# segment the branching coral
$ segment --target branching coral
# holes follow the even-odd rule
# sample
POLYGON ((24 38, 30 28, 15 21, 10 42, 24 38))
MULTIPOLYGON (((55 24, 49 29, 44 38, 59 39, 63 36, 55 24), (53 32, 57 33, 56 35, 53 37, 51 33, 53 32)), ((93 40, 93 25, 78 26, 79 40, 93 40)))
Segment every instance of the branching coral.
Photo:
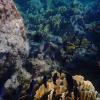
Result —
MULTIPOLYGON (((39 1, 34 0, 30 0, 26 1, 24 0, 29 6, 30 7, 26 7, 27 11, 25 9, 25 16, 24 14, 25 20, 27 19, 26 25, 28 26, 29 35, 30 39, 29 39, 31 46, 31 51, 30 53, 31 57, 36 57, 35 54, 38 53, 43 52, 44 56, 44 60, 46 56, 48 56, 53 60, 59 62, 59 64, 65 67, 67 64, 69 68, 69 63, 70 64, 78 64, 79 66, 80 61, 91 59, 96 55, 97 51, 92 40, 92 43, 90 37, 87 37, 89 33, 87 30, 87 24, 91 22, 87 19, 89 17, 89 13, 92 11, 91 6, 90 4, 88 8, 88 4, 87 2, 86 7, 81 0, 37 0, 39 1), (39 49, 41 45, 41 43, 43 43, 42 50, 39 49), (59 41, 62 40, 62 42, 59 41)), ((71 68, 75 68, 76 66, 74 67, 70 67, 71 68)), ((51 95, 53 92, 52 90, 51 95)), ((89 2, 92 3, 92 2, 93 1, 89 2)), ((92 17, 93 19, 92 15, 90 18, 92 17)), ((96 30, 94 29, 93 29, 94 31, 96 30)))
MULTIPOLYGON (((35 49, 33 45, 42 42, 44 43, 44 47, 45 47, 45 43, 50 42, 52 42, 59 47, 58 48, 54 53, 54 57, 56 54, 56 52, 60 52, 60 54, 62 54, 62 52, 65 52, 65 56, 62 58, 66 60, 61 61, 61 62, 65 61, 64 63, 68 63, 66 61, 68 61, 72 63, 74 59, 74 57, 78 57, 77 56, 80 58, 87 53, 87 51, 93 51, 93 42, 90 43, 86 36, 85 35, 86 31, 86 27, 84 19, 85 16, 81 15, 81 13, 84 13, 84 7, 81 5, 83 5, 81 1, 77 0, 69 1, 71 0, 37 0, 39 1, 34 0, 30 0, 26 2, 28 7, 29 6, 26 12, 25 12, 26 14, 24 16, 26 22, 26 18, 28 20, 26 23, 28 30, 30 34, 29 35, 30 39, 29 40, 32 47, 31 50, 33 55, 31 56, 34 56, 34 51, 40 47, 38 45, 35 49), (64 41, 59 45, 59 43, 60 41, 56 38, 60 38, 64 41), (86 49, 82 52, 81 48, 85 48, 86 49), (80 51, 80 55, 79 53, 80 51), (33 42, 34 40, 34 43, 33 42), (84 54, 83 53, 84 51, 84 54)), ((89 55, 93 55, 93 53, 88 53, 89 55)), ((44 51, 43 51, 44 53, 46 52, 44 51)), ((62 55, 58 55, 61 56, 63 56, 62 55)), ((53 51, 48 51, 51 52, 53 51)), ((88 58, 87 55, 86 57, 88 58)), ((54 60, 56 59, 55 57, 54 60)))
POLYGON ((61 15, 59 14, 56 15, 51 18, 53 19, 51 19, 54 26, 54 29, 59 30, 60 29, 61 21, 61 15))

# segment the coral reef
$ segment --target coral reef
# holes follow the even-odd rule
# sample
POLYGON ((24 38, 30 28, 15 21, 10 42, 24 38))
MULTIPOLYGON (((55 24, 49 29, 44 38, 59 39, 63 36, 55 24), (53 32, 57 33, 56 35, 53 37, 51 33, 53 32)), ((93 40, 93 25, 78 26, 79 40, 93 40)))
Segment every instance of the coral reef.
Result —
POLYGON ((55 71, 57 70, 51 72, 51 76, 50 74, 42 77, 36 79, 37 82, 38 83, 34 84, 32 92, 31 90, 32 94, 33 95, 26 94, 26 95, 24 94, 21 98, 20 96, 20 100, 26 100, 27 97, 27 99, 31 96, 34 100, 96 100, 97 96, 97 92, 94 87, 92 83, 91 82, 87 80, 85 81, 84 77, 80 75, 71 76, 70 74, 65 72, 66 73, 59 71, 61 72, 55 71), (50 78, 47 78, 48 77, 50 78))
MULTIPOLYGON (((87 38, 87 26, 84 19, 85 19, 86 16, 82 16, 82 14, 85 14, 89 9, 89 8, 87 8, 86 4, 82 4, 82 2, 77 0, 70 1, 69 0, 67 5, 67 2, 65 0, 61 1, 62 0, 55 0, 45 1, 47 0, 41 1, 42 0, 37 1, 33 0, 30 0, 26 2, 28 9, 22 12, 22 16, 24 17, 26 22, 25 22, 29 33, 28 35, 29 37, 31 50, 30 48, 30 55, 33 55, 34 57, 35 51, 40 52, 39 49, 41 45, 42 42, 44 45, 45 46, 48 42, 51 43, 55 44, 58 49, 55 50, 58 52, 60 52, 61 56, 60 54, 61 57, 65 51, 65 53, 63 59, 66 59, 64 63, 66 63, 66 61, 72 64, 73 60, 78 57, 80 58, 78 59, 85 58, 89 59, 90 55, 92 56, 96 55, 97 52, 96 45, 91 41, 87 38), (23 12, 27 14, 23 16, 23 12), (37 6, 38 4, 38 8, 37 6), (94 49, 95 47, 95 51, 94 49)), ((17 0, 15 0, 17 4, 21 5, 20 4, 22 3, 17 2, 17 0)), ((57 55, 55 51, 53 54, 55 56, 57 55)), ((90 4, 90 3, 88 3, 88 7, 90 4)), ((50 48, 50 52, 52 51, 50 48)), ((53 58, 54 60, 57 58, 53 58)), ((45 51, 41 51, 44 52, 45 54, 45 51)), ((90 2, 92 3, 94 2, 90 2)), ((61 62, 63 62, 62 60, 61 62)))
MULTIPOLYGON (((85 72, 85 76, 91 75, 87 71, 91 69, 97 71, 95 63, 100 67, 100 39, 99 41, 100 33, 100 25, 98 21, 100 17, 100 11, 94 10, 95 6, 99 6, 97 8, 98 10, 100 6, 94 1, 89 2, 86 4, 79 0, 20 0, 15 0, 21 12, 19 14, 18 10, 14 4, 13 0, 0 0, 0 100, 4 99, 5 100, 32 100, 30 99, 39 100, 96 100, 97 96, 97 93, 91 81, 85 80, 83 76, 77 75, 73 76, 66 72, 60 71, 62 70, 57 71, 53 71, 53 70, 62 68, 64 70, 69 69, 75 73, 76 71, 81 73, 79 68, 78 64, 82 62, 82 64, 86 70, 83 70, 81 65, 81 70, 85 72), (27 30, 28 35, 26 33, 22 17, 19 15, 22 14, 27 30), (85 61, 92 64, 90 65, 86 64, 85 61), (29 40, 29 46, 28 44, 27 35, 29 40), (93 15, 97 14, 97 18, 93 15), (90 38, 91 34, 93 39, 90 38), (29 47, 30 44, 30 49, 29 47)), ((96 74, 98 79, 97 72, 96 74)), ((92 74, 94 73, 91 71, 92 74)))
MULTIPOLYGON (((97 78, 96 83, 96 87, 99 88, 100 81, 98 77, 97 73, 100 73, 100 63, 99 65, 100 59, 100 41, 99 37, 100 37, 98 33, 100 33, 99 27, 100 23, 100 7, 99 0, 26 0, 28 1, 23 0, 19 1, 20 0, 14 0, 16 3, 24 19, 25 24, 28 32, 28 35, 30 47, 30 52, 29 57, 34 59, 38 57, 36 56, 42 52, 44 61, 47 57, 51 60, 57 63, 57 66, 61 66, 65 69, 69 70, 74 73, 78 71, 79 72, 87 76, 87 78, 93 79, 95 82, 94 78, 96 77, 97 78), (95 74, 93 78, 93 73, 95 74), (91 68, 91 73, 90 71, 91 68)), ((35 70, 34 68, 38 69, 36 65, 33 69, 35 70)))
POLYGON ((29 73, 24 69, 21 68, 20 70, 13 75, 12 76, 10 79, 8 79, 4 85, 6 86, 3 86, 7 89, 11 88, 14 89, 15 89, 21 84, 25 85, 27 80, 28 81, 29 81, 31 77, 30 73, 29 73))
POLYGON ((19 12, 16 7, 13 1, 14 0, 0 0, 0 90, 1 92, 1 88, 7 80, 11 78, 14 73, 17 73, 17 71, 21 70, 22 66, 22 65, 24 62, 29 53, 29 48, 28 41, 26 35, 26 33, 22 17, 20 16, 19 12))

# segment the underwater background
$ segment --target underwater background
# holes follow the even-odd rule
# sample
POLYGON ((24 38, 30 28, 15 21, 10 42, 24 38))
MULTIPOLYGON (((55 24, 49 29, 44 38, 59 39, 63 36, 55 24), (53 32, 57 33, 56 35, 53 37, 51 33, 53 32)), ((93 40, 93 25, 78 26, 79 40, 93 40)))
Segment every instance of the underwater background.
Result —
POLYGON ((67 100, 95 100, 98 96, 100 99, 100 0, 12 0, 8 1, 4 0, 0 0, 0 42, 0 96, 0 100, 55 100, 66 100, 66 94, 69 99, 67 100), (60 87, 64 87, 61 92, 60 87), (51 86, 48 88, 49 84, 51 86), (43 98, 46 96, 46 99, 43 98), (3 33, 7 33, 6 35, 3 33), (65 92, 68 91, 68 93, 65 92))
POLYGON ((98 0, 26 0, 14 0, 16 3, 17 7, 19 10, 24 19, 24 22, 28 31, 27 35, 28 35, 29 40, 30 44, 30 57, 36 57, 39 52, 41 52, 45 53, 45 57, 47 54, 52 60, 58 62, 60 67, 61 66, 65 69, 72 73, 76 73, 80 74, 80 73, 89 78, 94 84, 97 88, 99 91, 100 89, 100 85, 99 87, 100 81, 100 1, 98 0), (46 50, 49 45, 52 47, 47 50, 46 50))

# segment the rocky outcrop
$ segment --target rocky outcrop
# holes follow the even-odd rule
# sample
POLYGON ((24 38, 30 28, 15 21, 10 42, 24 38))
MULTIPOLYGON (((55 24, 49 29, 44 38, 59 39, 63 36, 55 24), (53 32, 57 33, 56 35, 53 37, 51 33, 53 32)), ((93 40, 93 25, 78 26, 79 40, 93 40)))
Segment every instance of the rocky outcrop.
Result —
POLYGON ((0 83, 1 81, 1 80, 4 81, 11 76, 11 75, 14 71, 15 68, 20 69, 19 67, 21 67, 22 63, 21 59, 22 60, 24 60, 28 54, 28 49, 29 49, 26 35, 25 28, 23 22, 23 20, 20 15, 14 4, 13 0, 0 0, 0 83), (2 79, 5 79, 3 80, 2 80, 2 79))

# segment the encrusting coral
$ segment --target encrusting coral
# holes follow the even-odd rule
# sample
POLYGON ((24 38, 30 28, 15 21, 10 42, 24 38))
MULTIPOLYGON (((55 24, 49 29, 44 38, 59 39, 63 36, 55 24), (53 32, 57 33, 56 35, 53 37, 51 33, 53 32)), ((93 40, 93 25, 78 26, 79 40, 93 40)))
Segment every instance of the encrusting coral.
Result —
MULTIPOLYGON (((39 79, 40 78, 36 79, 36 83, 37 82, 34 86, 32 90, 32 93, 31 98, 35 100, 96 100, 97 96, 97 92, 94 87, 92 83, 91 82, 87 80, 88 81, 85 81, 83 76, 79 75, 72 76, 68 73, 60 71, 59 72, 55 70, 55 71, 52 72, 51 75, 47 76, 49 75, 44 75, 44 77, 39 79), (51 77, 49 78, 46 77, 51 77)), ((19 98, 21 99, 19 100, 26 100, 26 96, 28 98, 30 96, 26 94, 27 95, 19 98)))

